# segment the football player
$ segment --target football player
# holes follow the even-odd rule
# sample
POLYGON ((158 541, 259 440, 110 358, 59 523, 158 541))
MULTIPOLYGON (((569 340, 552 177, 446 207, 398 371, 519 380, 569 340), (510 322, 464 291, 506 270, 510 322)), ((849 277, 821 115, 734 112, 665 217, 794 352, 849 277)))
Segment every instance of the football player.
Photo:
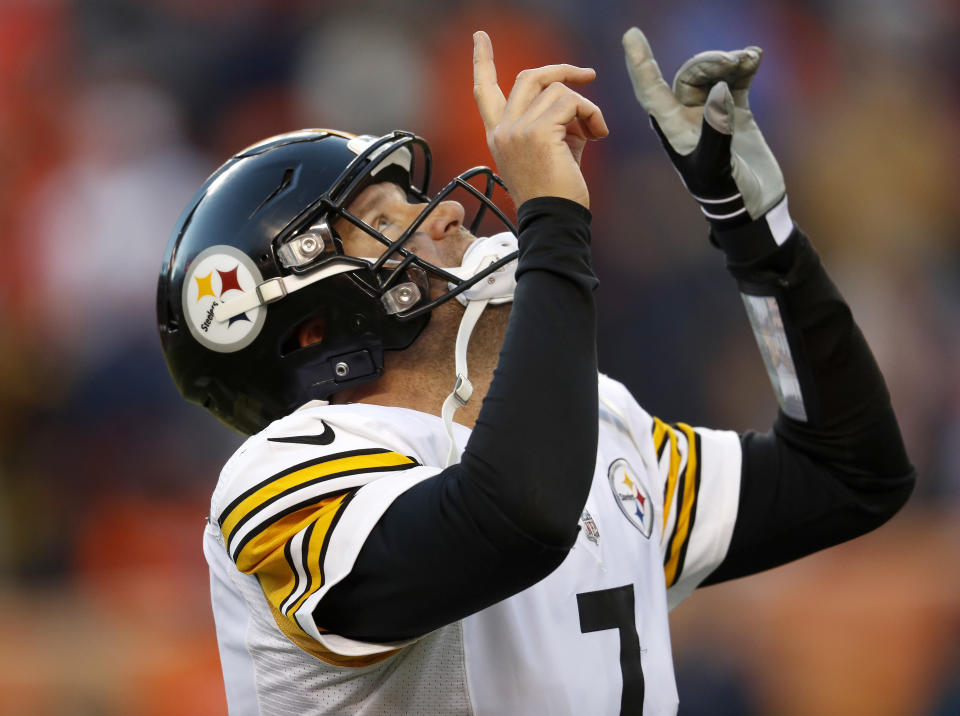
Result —
POLYGON ((474 35, 474 93, 495 162, 519 211, 516 228, 491 198, 502 180, 484 167, 465 172, 431 197, 429 147, 405 131, 374 139, 330 130, 301 130, 265 140, 232 157, 202 187, 180 219, 166 254, 157 294, 160 330, 168 365, 183 395, 250 437, 225 466, 213 495, 204 543, 230 713, 661 714, 677 710, 667 612, 699 586, 758 572, 866 532, 887 520, 908 497, 914 480, 882 377, 846 305, 788 212, 783 178, 750 113, 746 94, 761 57, 758 49, 698 54, 681 68, 672 89, 666 85, 639 29, 623 36, 633 88, 688 189, 700 204, 747 306, 782 409, 770 432, 741 434, 663 422, 647 414, 620 383, 597 373, 588 191, 578 164, 586 144, 608 133, 601 111, 569 86, 590 82, 594 71, 563 64, 524 71, 505 97, 498 84, 489 37, 474 35), (458 192, 477 203, 476 213, 451 198, 458 192), (493 216, 501 230, 481 230, 493 216))

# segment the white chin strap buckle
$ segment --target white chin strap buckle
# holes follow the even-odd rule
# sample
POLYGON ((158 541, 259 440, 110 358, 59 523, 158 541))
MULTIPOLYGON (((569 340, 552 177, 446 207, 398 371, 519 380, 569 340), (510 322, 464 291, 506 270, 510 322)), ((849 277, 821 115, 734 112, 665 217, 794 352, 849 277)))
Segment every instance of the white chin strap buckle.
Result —
POLYGON ((465 406, 469 401, 472 396, 473 391, 473 387, 468 377, 458 374, 455 386, 452 394, 456 400, 460 407, 465 406))
MULTIPOLYGON (((497 305, 513 301, 516 285, 515 273, 517 265, 516 259, 457 296, 457 298, 466 308, 458 330, 455 349, 456 380, 454 388, 444 401, 441 414, 448 440, 447 466, 458 463, 460 453, 454 438, 452 424, 455 411, 469 402, 474 389, 468 377, 467 352, 470 337, 481 314, 488 304, 497 305)), ((517 239, 511 232, 505 232, 491 237, 479 238, 466 250, 461 267, 447 270, 462 279, 468 279, 502 258, 517 251, 517 239)))
MULTIPOLYGON (((490 237, 479 238, 470 245, 464 255, 462 266, 447 270, 461 279, 469 279, 492 264, 518 250, 517 238, 511 232, 504 232, 490 237)), ((515 275, 517 264, 516 259, 491 274, 456 297, 464 307, 472 300, 488 300, 494 305, 512 301, 516 287, 515 275)), ((455 288, 451 283, 450 288, 455 288)))

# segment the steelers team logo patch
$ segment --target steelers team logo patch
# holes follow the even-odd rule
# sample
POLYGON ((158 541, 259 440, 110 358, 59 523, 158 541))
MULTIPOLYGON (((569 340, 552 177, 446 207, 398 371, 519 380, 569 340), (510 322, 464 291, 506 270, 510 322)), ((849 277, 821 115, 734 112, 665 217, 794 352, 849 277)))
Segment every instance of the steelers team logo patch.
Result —
POLYGON ((235 297, 251 292, 262 282, 262 275, 256 266, 246 254, 232 246, 218 245, 209 248, 197 255, 187 268, 183 285, 182 296, 183 314, 191 333, 196 340, 206 347, 217 352, 227 353, 239 350, 250 344, 260 332, 266 317, 266 307, 259 306, 224 321, 217 321, 214 315, 215 308, 235 297))
POLYGON ((613 462, 608 469, 608 476, 613 493, 621 510, 630 522, 647 538, 651 536, 654 523, 654 515, 653 504, 645 487, 639 480, 639 475, 626 460, 621 458, 613 462))

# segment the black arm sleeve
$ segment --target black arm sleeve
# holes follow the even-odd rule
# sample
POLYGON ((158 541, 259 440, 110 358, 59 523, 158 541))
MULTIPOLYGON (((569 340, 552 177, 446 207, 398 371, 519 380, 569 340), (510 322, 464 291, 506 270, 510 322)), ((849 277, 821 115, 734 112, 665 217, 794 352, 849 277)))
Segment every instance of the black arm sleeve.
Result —
POLYGON ((596 288, 589 248, 589 212, 578 204, 557 198, 533 199, 520 207, 518 285, 498 366, 460 463, 415 486, 396 499, 369 535, 348 578, 331 589, 315 611, 316 622, 330 631, 364 641, 393 641, 418 636, 491 605, 539 581, 560 564, 576 537, 579 519, 594 472, 598 430, 596 336, 593 292, 596 288))
POLYGON ((914 476, 881 373, 847 305, 827 275, 807 238, 797 228, 782 246, 774 245, 761 220, 743 228, 711 236, 726 252, 729 268, 744 294, 774 297, 778 304, 802 392, 806 421, 794 419, 780 412, 772 430, 764 434, 749 432, 741 437, 743 454, 738 514, 727 556, 703 584, 715 583, 764 570, 863 534, 883 523, 903 505, 913 488, 914 476))

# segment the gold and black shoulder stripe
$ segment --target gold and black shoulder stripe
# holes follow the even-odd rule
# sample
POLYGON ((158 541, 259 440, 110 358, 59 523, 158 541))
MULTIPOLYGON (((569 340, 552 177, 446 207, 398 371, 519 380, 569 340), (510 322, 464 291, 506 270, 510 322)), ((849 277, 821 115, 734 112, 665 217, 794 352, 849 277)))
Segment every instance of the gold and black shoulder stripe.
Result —
POLYGON ((279 604, 280 611, 296 622, 296 610, 325 583, 323 566, 330 539, 342 514, 357 491, 353 490, 328 502, 303 532, 301 540, 288 539, 289 550, 285 549, 284 555, 289 571, 283 570, 278 584, 268 584, 267 571, 260 575, 261 586, 272 604, 279 604), (295 576, 292 584, 288 574, 292 572, 295 576))
POLYGON ((324 561, 331 534, 344 511, 356 492, 355 489, 325 498, 322 502, 271 523, 244 546, 237 556, 237 566, 242 571, 256 576, 267 600, 273 607, 295 620, 295 611, 324 584, 324 561))
POLYGON ((222 512, 218 521, 234 562, 246 545, 268 526, 345 491, 342 486, 338 489, 325 490, 322 485, 338 478, 377 472, 385 472, 410 469, 420 464, 414 459, 389 450, 373 448, 336 453, 302 463, 274 475, 253 486, 234 499, 222 512), (252 520, 260 520, 261 524, 249 529, 244 529, 252 520), (270 509, 281 501, 291 502, 281 508, 270 509), (302 499, 293 499, 298 493, 302 493, 302 499), (242 538, 234 539, 242 533, 242 538))
MULTIPOLYGON (((288 594, 279 601, 279 607, 282 613, 289 604, 289 600, 301 592, 301 586, 306 586, 307 571, 299 569, 295 561, 291 550, 292 540, 287 540, 284 546, 284 559, 293 576, 293 582, 288 594)), ((261 587, 264 585, 261 580, 261 587)), ((268 595, 268 601, 271 601, 268 595)))
POLYGON ((670 428, 658 418, 653 417, 653 423, 651 427, 653 442, 658 461, 662 458, 663 452, 667 444, 668 433, 670 432, 670 428))
POLYGON ((653 441, 657 455, 658 465, 662 460, 663 453, 669 449, 669 462, 663 490, 664 498, 663 519, 661 533, 665 532, 674 498, 681 465, 681 457, 679 451, 677 434, 673 428, 665 424, 658 418, 654 417, 653 432, 653 441))
POLYGON ((231 502, 219 519, 232 558, 242 572, 255 575, 271 607, 284 618, 277 623, 306 637, 310 625, 299 623, 306 614, 299 614, 304 603, 325 584, 325 560, 331 537, 346 509, 360 488, 369 481, 365 474, 410 469, 419 465, 416 459, 383 449, 343 452, 302 463, 258 483, 231 502), (337 479, 351 476, 362 477, 344 480, 337 479))
MULTIPOLYGON (((683 423, 677 423, 671 427, 683 433, 687 443, 687 454, 685 464, 681 468, 679 454, 676 463, 671 459, 671 475, 675 464, 679 480, 676 484, 675 490, 677 505, 674 525, 665 550, 664 566, 666 585, 670 587, 676 584, 682 572, 689 542, 695 522, 700 481, 700 438, 693 428, 683 423)), ((670 509, 665 505, 665 519, 670 509)), ((670 499, 671 492, 667 492, 667 499, 670 499)))

